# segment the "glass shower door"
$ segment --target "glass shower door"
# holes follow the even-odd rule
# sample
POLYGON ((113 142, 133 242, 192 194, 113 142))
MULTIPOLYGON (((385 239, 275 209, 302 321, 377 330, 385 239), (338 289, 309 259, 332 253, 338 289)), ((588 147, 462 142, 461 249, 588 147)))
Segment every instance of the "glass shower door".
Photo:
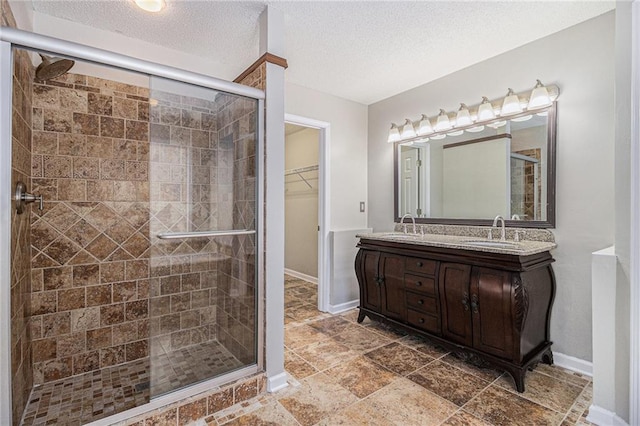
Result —
POLYGON ((153 397, 257 363, 257 338, 256 199, 257 189, 256 169, 258 101, 252 99, 164 79, 152 78, 150 96, 150 150, 149 154, 150 204, 150 353, 151 361, 150 386, 153 397))

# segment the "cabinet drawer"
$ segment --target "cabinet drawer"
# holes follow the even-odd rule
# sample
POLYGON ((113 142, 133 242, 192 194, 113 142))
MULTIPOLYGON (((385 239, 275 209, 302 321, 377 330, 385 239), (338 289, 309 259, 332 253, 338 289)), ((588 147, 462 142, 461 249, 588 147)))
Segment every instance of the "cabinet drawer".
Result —
POLYGON ((440 326, 438 317, 436 316, 408 309, 408 323, 411 325, 424 330, 435 333, 440 333, 440 326))
POLYGON ((410 292, 406 292, 406 300, 408 306, 422 312, 431 314, 436 315, 438 314, 437 302, 435 297, 432 297, 421 294, 410 292))
POLYGON ((405 259, 405 267, 408 271, 421 273, 423 274, 434 275, 436 270, 436 261, 427 260, 419 258, 411 258, 409 257, 405 259))
POLYGON ((436 290, 435 279, 407 274, 404 274, 405 289, 423 293, 434 296, 436 295, 436 290))

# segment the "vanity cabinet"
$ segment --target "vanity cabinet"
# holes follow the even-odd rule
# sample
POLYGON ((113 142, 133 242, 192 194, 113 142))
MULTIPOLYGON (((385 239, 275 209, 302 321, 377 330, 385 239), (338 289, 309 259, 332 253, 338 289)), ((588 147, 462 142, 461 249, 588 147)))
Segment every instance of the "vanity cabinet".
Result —
POLYGON ((549 334, 549 322, 555 291, 555 281, 551 264, 553 260, 548 251, 525 256, 460 249, 445 248, 361 238, 355 263, 356 273, 360 287, 360 310, 357 322, 362 322, 366 316, 393 324, 409 332, 422 335, 469 361, 504 369, 513 376, 518 391, 523 393, 525 371, 541 361, 553 363, 549 334))
POLYGON ((375 251, 364 251, 362 255, 363 273, 366 278, 364 282, 367 287, 364 293, 365 297, 361 300, 364 307, 378 311, 389 318, 398 319, 403 319, 406 315, 405 310, 403 285, 404 260, 401 256, 375 251))

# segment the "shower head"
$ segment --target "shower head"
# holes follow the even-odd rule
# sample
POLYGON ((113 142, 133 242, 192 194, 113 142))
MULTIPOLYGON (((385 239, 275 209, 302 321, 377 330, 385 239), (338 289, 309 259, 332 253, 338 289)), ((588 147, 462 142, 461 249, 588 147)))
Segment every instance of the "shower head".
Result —
POLYGON ((61 58, 50 57, 40 54, 43 62, 36 68, 36 78, 39 80, 49 80, 65 74, 72 68, 75 63, 73 60, 61 58))

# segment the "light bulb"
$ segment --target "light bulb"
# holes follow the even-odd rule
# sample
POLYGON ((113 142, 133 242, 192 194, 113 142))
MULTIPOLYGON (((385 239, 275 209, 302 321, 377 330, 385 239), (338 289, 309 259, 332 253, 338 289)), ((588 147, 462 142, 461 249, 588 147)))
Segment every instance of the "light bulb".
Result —
POLYGON ((435 127, 435 131, 440 132, 440 131, 449 130, 452 126, 448 116, 446 112, 442 109, 440 109, 440 112, 437 118, 436 126, 435 127))
POLYGON ((537 80, 537 83, 533 90, 532 90, 527 110, 542 108, 545 107, 550 106, 552 102, 550 98, 549 93, 546 87, 542 84, 540 80, 537 80))
POLYGON ((467 126, 473 124, 473 121, 470 115, 468 107, 463 103, 461 103, 456 118, 456 126, 458 127, 462 127, 467 126))
POLYGON ((424 114, 422 114, 422 117, 419 123, 417 134, 423 136, 421 135, 425 135, 433 133, 433 129, 430 122, 429 118, 424 114))
POLYGON ((408 139, 417 136, 414 126, 410 119, 406 119, 405 123, 402 128, 401 139, 408 139))
POLYGON ((140 8, 146 11, 151 12, 158 12, 162 10, 166 5, 165 0, 134 0, 136 5, 140 8))
POLYGON ((433 140, 440 140, 445 138, 447 136, 444 134, 440 134, 436 135, 429 137, 433 140))
POLYGON ((477 115, 477 121, 486 121, 494 119, 496 116, 494 111, 493 106, 489 101, 487 97, 483 97, 483 102, 479 105, 477 115))
POLYGON ((480 132, 484 130, 485 126, 481 125, 476 127, 465 129, 468 132, 475 133, 480 132))
POLYGON ((504 100, 501 111, 501 116, 514 114, 522 112, 522 107, 519 100, 518 96, 515 94, 511 88, 509 87, 507 95, 504 100))
POLYGON ((396 124, 392 123, 391 127, 389 131, 388 138, 387 142, 390 143, 398 142, 400 139, 400 135, 398 127, 396 124))
POLYGON ((464 132, 464 130, 456 130, 458 131, 453 131, 446 134, 448 136, 459 136, 463 134, 464 132))
POLYGON ((532 115, 530 114, 528 115, 527 115, 511 119, 512 121, 517 122, 522 122, 530 120, 532 117, 532 115))

